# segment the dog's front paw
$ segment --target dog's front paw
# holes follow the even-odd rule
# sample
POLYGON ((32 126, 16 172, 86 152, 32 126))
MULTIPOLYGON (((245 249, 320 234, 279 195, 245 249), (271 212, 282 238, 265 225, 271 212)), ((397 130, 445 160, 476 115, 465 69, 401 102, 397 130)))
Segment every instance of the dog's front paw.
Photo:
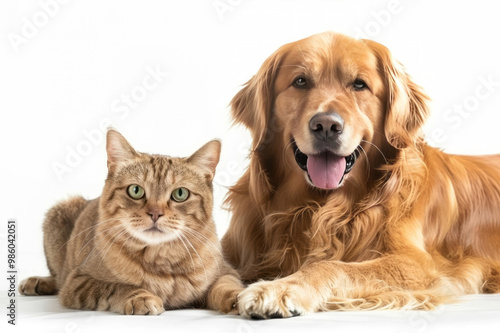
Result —
POLYGON ((299 288, 295 286, 279 280, 273 281, 263 281, 252 284, 239 294, 238 299, 239 314, 247 318, 258 319, 285 318, 297 316, 305 314, 306 310, 304 306, 298 299, 299 288))

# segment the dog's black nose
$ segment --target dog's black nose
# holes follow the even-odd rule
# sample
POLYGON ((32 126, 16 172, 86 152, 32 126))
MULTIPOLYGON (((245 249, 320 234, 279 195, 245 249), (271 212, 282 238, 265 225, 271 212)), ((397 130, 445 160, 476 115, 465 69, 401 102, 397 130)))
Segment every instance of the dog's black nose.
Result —
POLYGON ((326 141, 337 137, 343 132, 344 126, 344 121, 341 116, 337 113, 333 112, 334 113, 319 113, 315 115, 311 118, 309 123, 310 129, 314 135, 317 139, 326 141))

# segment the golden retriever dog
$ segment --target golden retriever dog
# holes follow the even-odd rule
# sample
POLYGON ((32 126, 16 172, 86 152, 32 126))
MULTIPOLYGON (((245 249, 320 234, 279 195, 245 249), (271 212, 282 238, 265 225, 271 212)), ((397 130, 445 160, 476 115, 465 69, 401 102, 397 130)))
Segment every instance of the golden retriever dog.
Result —
POLYGON ((315 311, 383 309, 430 309, 465 293, 500 293, 500 156, 467 156, 449 155, 426 144, 421 129, 429 114, 428 98, 383 45, 369 40, 357 40, 335 33, 327 32, 282 46, 265 61, 255 76, 248 81, 231 102, 234 121, 243 124, 251 131, 253 142, 248 170, 230 190, 228 201, 232 214, 231 224, 222 241, 226 255, 249 285, 237 298, 240 315, 257 319, 289 317, 315 311))

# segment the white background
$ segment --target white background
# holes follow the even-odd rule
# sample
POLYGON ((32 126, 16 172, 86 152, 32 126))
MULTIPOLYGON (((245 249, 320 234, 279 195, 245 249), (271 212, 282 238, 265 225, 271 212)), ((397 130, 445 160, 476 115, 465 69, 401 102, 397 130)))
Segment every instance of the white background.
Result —
MULTIPOLYGON (((2 244, 5 244, 5 223, 8 218, 17 218, 19 225, 18 241, 20 278, 47 273, 43 254, 41 226, 44 213, 55 202, 73 194, 81 194, 88 198, 99 197, 106 174, 105 142, 97 135, 91 143, 84 133, 98 131, 101 122, 107 119, 140 151, 186 157, 208 140, 217 137, 223 140, 223 152, 216 179, 215 218, 221 236, 229 225, 229 214, 221 209, 225 187, 235 183, 247 164, 249 134, 241 127, 230 127, 228 103, 241 86, 255 73, 265 58, 281 45, 322 31, 331 30, 357 37, 367 37, 386 44, 433 100, 433 114, 425 130, 433 144, 451 153, 483 154, 500 152, 500 58, 498 10, 492 6, 493 1, 347 1, 266 1, 262 0, 146 1, 104 1, 74 0, 45 9, 50 15, 44 14, 43 4, 56 1, 3 0, 0 5, 0 149, 0 213, 2 244), (167 73, 156 87, 141 97, 143 81, 152 69, 167 73), (67 164, 69 150, 86 152, 59 179, 54 169, 54 163, 67 164), (142 99, 132 108, 126 108, 121 98, 134 93, 142 99), (497 82, 495 87, 485 87, 484 80, 497 82)), ((5 258, 5 245, 1 245, 0 258, 5 258)))

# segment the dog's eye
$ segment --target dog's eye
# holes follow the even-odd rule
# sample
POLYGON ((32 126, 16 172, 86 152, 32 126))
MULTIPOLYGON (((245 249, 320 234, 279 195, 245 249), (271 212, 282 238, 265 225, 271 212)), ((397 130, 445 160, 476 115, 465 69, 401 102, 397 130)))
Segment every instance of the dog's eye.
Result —
POLYGON ((353 83, 352 85, 354 89, 354 90, 359 91, 366 89, 367 87, 366 83, 362 80, 360 79, 356 79, 353 83))
POLYGON ((297 78, 296 78, 293 84, 295 87, 300 88, 305 88, 307 85, 307 80, 303 77, 299 77, 297 78))

